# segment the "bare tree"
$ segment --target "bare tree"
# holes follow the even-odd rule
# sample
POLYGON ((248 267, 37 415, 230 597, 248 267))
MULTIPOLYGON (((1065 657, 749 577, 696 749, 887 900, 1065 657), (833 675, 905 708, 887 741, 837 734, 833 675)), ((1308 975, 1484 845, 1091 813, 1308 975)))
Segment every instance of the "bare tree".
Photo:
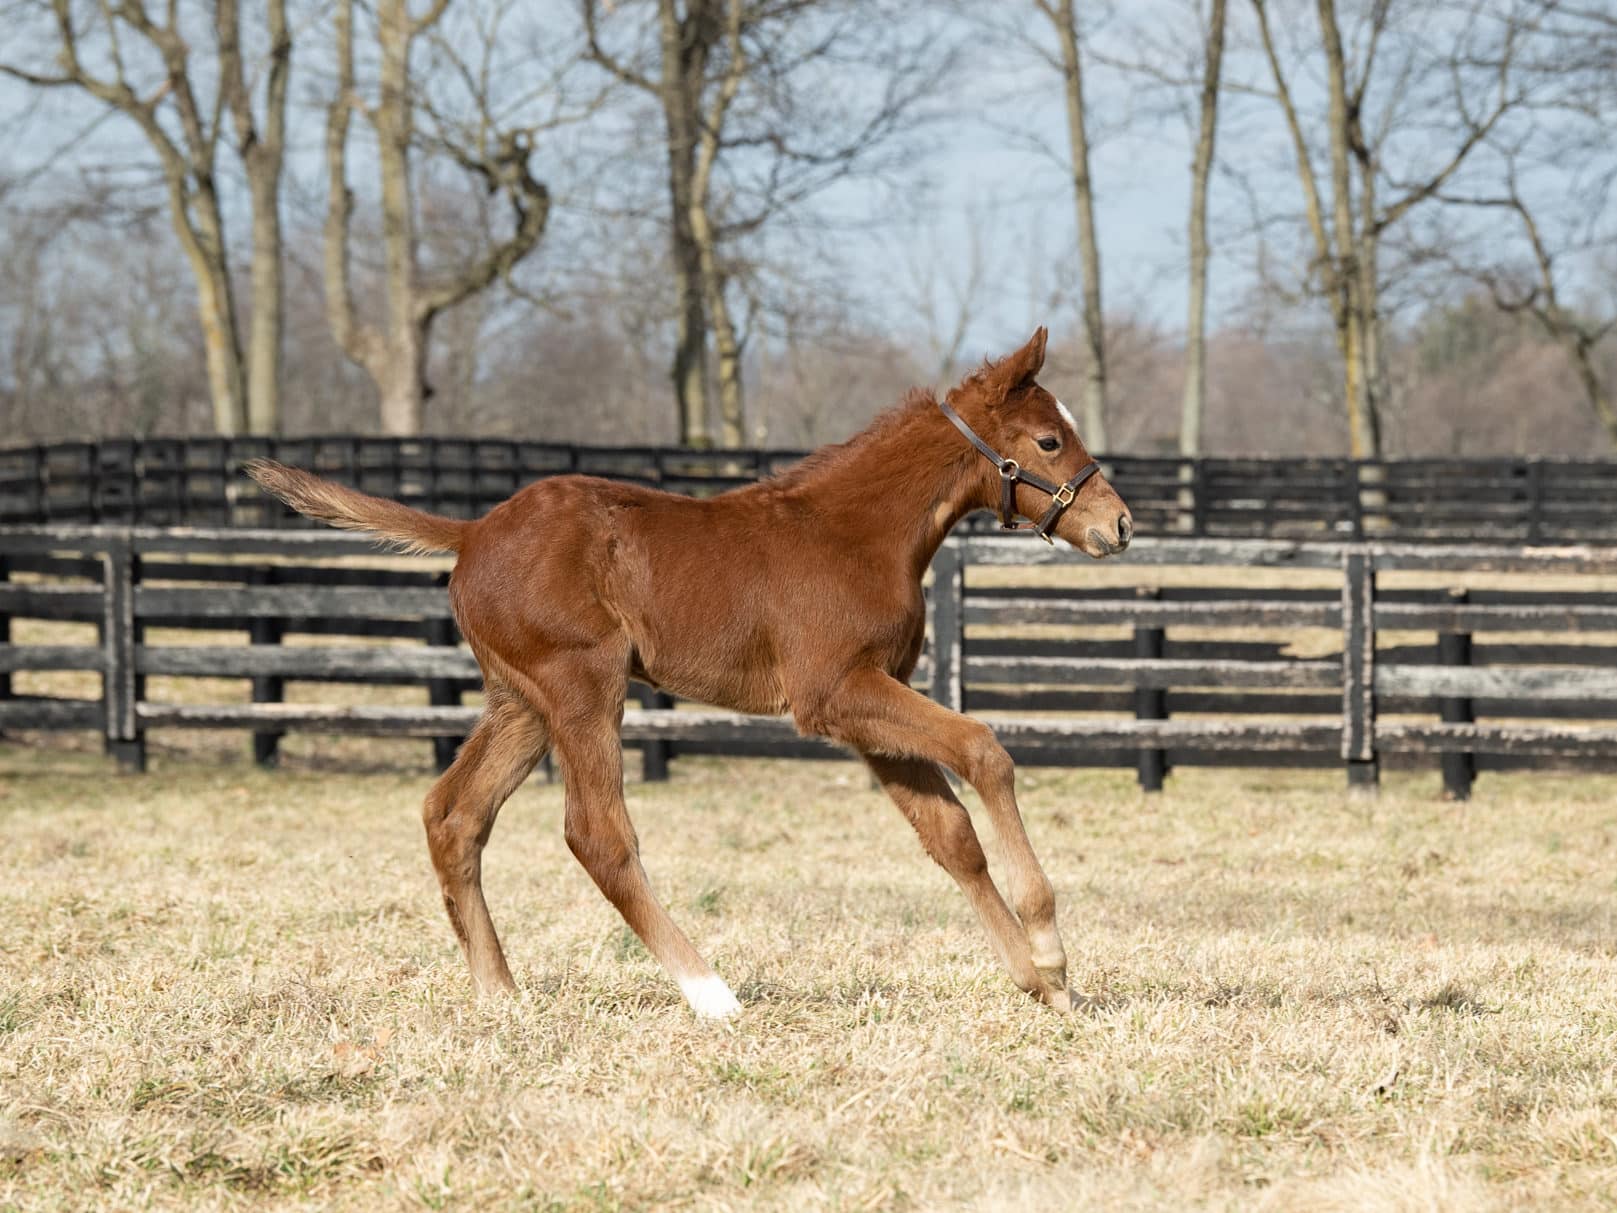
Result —
POLYGON ((681 440, 689 446, 707 446, 711 441, 706 392, 707 319, 700 250, 691 227, 696 181, 696 157, 701 106, 708 89, 708 62, 724 29, 715 0, 691 0, 682 16, 674 0, 656 0, 657 50, 654 67, 606 50, 601 39, 597 0, 580 0, 592 58, 618 79, 657 98, 665 125, 672 261, 677 300, 676 335, 671 373, 680 423, 681 440))
POLYGON ((952 385, 961 377, 971 356, 966 344, 973 324, 981 318, 991 283, 991 267, 999 255, 994 238, 995 226, 989 219, 998 209, 994 200, 968 205, 964 219, 964 248, 951 230, 935 219, 918 229, 910 228, 901 233, 890 260, 902 270, 890 288, 917 322, 914 339, 921 343, 928 372, 934 383, 952 385))
POLYGON ((243 66, 242 34, 236 0, 222 0, 211 12, 212 60, 195 56, 178 3, 169 3, 159 18, 140 0, 106 0, 82 14, 67 0, 31 6, 51 30, 53 68, 44 69, 13 62, 0 63, 0 72, 41 88, 75 88, 138 125, 157 157, 167 195, 171 223, 195 279, 216 430, 222 434, 275 431, 279 416, 278 375, 281 317, 281 293, 278 207, 286 100, 292 49, 283 0, 268 0, 268 58, 262 131, 254 117, 243 66), (251 188, 254 257, 251 265, 252 335, 245 369, 232 263, 221 198, 219 152, 228 113, 251 188), (202 91, 210 81, 217 91, 210 97, 202 91))
POLYGON ((231 118, 236 150, 246 173, 251 201, 251 304, 247 353, 247 420, 252 433, 278 433, 281 417, 280 392, 284 318, 283 254, 280 200, 285 144, 287 96, 291 72, 292 46, 285 0, 267 0, 268 65, 262 126, 256 119, 244 69, 238 0, 216 0, 221 99, 231 118))
POLYGON ((494 238, 475 260, 428 275, 421 265, 412 156, 423 136, 417 119, 421 84, 412 74, 412 51, 442 22, 450 0, 434 0, 421 16, 412 15, 406 0, 379 0, 373 29, 379 65, 374 100, 364 99, 355 75, 355 0, 337 0, 334 10, 337 88, 327 107, 325 153, 329 189, 325 225, 325 288, 329 323, 340 347, 378 386, 383 432, 402 435, 420 434, 428 394, 427 362, 432 324, 441 313, 502 279, 539 244, 550 214, 550 193, 530 172, 532 128, 503 129, 492 119, 492 99, 484 92, 477 97, 478 119, 463 137, 451 138, 442 124, 434 147, 509 203, 512 229, 502 238, 494 238), (385 291, 385 318, 379 325, 362 319, 356 307, 350 272, 354 198, 347 176, 350 119, 356 110, 366 119, 376 137, 385 291))
POLYGON ((1439 194, 1449 207, 1442 218, 1452 223, 1457 211, 1505 222, 1470 234, 1433 224, 1423 252, 1485 287, 1496 306, 1505 313, 1530 316, 1564 354, 1589 411, 1613 443, 1617 445, 1617 402, 1613 398, 1610 365, 1601 356, 1617 326, 1617 302, 1609 292, 1610 270, 1617 262, 1617 222, 1613 218, 1617 189, 1617 146, 1610 133, 1617 114, 1617 14, 1593 6, 1547 4, 1532 48, 1522 56, 1521 74, 1530 79, 1529 100, 1512 129, 1496 128, 1486 143, 1493 173, 1439 194))
POLYGON ((1251 0, 1272 85, 1290 136, 1314 253, 1311 270, 1328 302, 1342 366, 1351 451, 1356 457, 1381 454, 1380 410, 1386 402, 1382 250, 1389 231, 1439 193, 1522 98, 1512 75, 1520 46, 1552 0, 1503 0, 1497 8, 1477 0, 1450 16, 1458 22, 1445 39, 1432 39, 1426 29, 1399 30, 1394 20, 1424 6, 1396 6, 1381 0, 1367 6, 1351 44, 1345 39, 1335 0, 1316 0, 1318 47, 1328 100, 1324 122, 1329 179, 1329 206, 1313 161, 1316 154, 1287 73, 1266 0, 1251 0), (1417 124, 1428 132, 1441 124, 1453 133, 1446 149, 1415 164, 1394 163, 1394 137, 1417 124))
POLYGON ((914 0, 691 0, 682 6, 671 0, 606 5, 599 0, 578 0, 590 53, 614 78, 654 99, 662 114, 671 260, 677 303, 672 377, 683 442, 694 446, 711 443, 715 412, 722 443, 735 446, 744 437, 743 371, 747 333, 764 296, 756 281, 762 256, 748 255, 818 195, 853 174, 879 171, 938 83, 947 58, 914 0), (708 341, 714 344, 716 410, 708 402, 708 341), (860 88, 835 90, 830 73, 859 73, 860 88))
POLYGON ((1083 76, 1083 41, 1073 0, 1033 0, 1036 7, 1053 28, 1059 48, 1059 62, 1064 84, 1078 247, 1083 284, 1082 320, 1087 353, 1082 407, 1084 432, 1091 447, 1106 451, 1106 349, 1102 300, 1101 268, 1094 209, 1094 191, 1090 167, 1090 145, 1083 76))
POLYGON ((195 290, 186 265, 163 239, 164 206, 127 208, 115 194, 84 185, 66 174, 53 174, 32 206, 23 198, 0 210, 0 245, 8 249, 0 269, 0 414, 6 418, 5 441, 209 432, 213 426, 207 379, 196 326, 186 320, 195 313, 195 290))
POLYGON ((1209 252, 1207 233, 1208 219, 1208 186, 1214 161, 1221 73, 1227 21, 1227 0, 1213 0, 1202 40, 1204 48, 1196 141, 1191 173, 1191 196, 1188 227, 1189 270, 1188 275, 1188 309, 1185 356, 1186 364, 1179 435, 1180 454, 1193 457, 1202 454, 1202 426, 1205 415, 1206 377, 1206 305, 1209 252))
MULTIPOLYGON (((1454 260, 1458 269, 1486 287, 1495 306, 1506 313, 1530 315, 1566 355, 1589 408, 1613 444, 1617 446, 1617 402, 1599 356, 1601 346, 1617 329, 1617 307, 1604 314, 1570 304, 1566 298, 1567 261, 1590 260, 1601 247, 1609 254, 1617 247, 1617 231, 1592 229, 1580 224, 1581 232, 1559 248, 1521 186, 1514 156, 1507 163, 1504 188, 1495 194, 1446 198, 1453 204, 1505 213, 1516 223, 1532 267, 1525 274, 1496 259, 1454 260)), ((1607 172, 1578 192, 1579 209, 1592 216, 1608 214, 1617 174, 1607 172)))

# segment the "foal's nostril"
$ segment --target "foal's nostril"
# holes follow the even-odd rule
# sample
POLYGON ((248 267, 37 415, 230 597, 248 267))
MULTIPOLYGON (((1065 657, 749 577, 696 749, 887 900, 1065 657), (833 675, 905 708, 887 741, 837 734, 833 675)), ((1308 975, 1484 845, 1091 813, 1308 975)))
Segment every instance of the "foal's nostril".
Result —
POLYGON ((1130 542, 1133 532, 1132 521, 1128 514, 1120 515, 1117 525, 1117 531, 1120 545, 1126 547, 1130 542))

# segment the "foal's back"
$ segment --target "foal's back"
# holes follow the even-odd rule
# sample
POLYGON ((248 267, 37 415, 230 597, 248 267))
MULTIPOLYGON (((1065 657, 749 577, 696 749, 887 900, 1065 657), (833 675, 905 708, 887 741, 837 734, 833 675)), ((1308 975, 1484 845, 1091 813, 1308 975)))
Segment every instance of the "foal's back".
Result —
POLYGON ((594 647, 624 661, 630 674, 697 700, 740 711, 774 714, 789 710, 794 671, 817 670, 840 651, 873 643, 900 656, 919 640, 920 588, 886 566, 874 550, 805 493, 768 481, 705 499, 691 499, 659 490, 580 476, 547 478, 522 490, 468 529, 451 584, 457 617, 467 638, 520 669, 555 652, 594 647))

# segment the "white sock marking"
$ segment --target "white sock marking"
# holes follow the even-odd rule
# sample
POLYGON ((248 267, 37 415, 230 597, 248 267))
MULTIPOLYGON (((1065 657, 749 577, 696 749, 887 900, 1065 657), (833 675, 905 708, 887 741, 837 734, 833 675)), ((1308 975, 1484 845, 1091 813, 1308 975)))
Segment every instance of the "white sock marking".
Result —
POLYGON ((680 989, 698 1018, 723 1019, 739 1013, 741 1006, 728 986, 719 976, 713 975, 705 977, 679 979, 680 989))

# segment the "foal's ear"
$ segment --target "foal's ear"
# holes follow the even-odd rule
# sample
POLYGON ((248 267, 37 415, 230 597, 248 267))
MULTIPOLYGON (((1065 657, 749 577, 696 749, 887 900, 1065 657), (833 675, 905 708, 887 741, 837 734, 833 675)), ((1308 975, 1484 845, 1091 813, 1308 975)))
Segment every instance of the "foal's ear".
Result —
POLYGON ((997 377, 1004 390, 1008 392, 1029 383, 1036 378, 1043 367, 1048 333, 1046 327, 1040 325, 1024 346, 1001 362, 996 369, 998 373, 997 377))

